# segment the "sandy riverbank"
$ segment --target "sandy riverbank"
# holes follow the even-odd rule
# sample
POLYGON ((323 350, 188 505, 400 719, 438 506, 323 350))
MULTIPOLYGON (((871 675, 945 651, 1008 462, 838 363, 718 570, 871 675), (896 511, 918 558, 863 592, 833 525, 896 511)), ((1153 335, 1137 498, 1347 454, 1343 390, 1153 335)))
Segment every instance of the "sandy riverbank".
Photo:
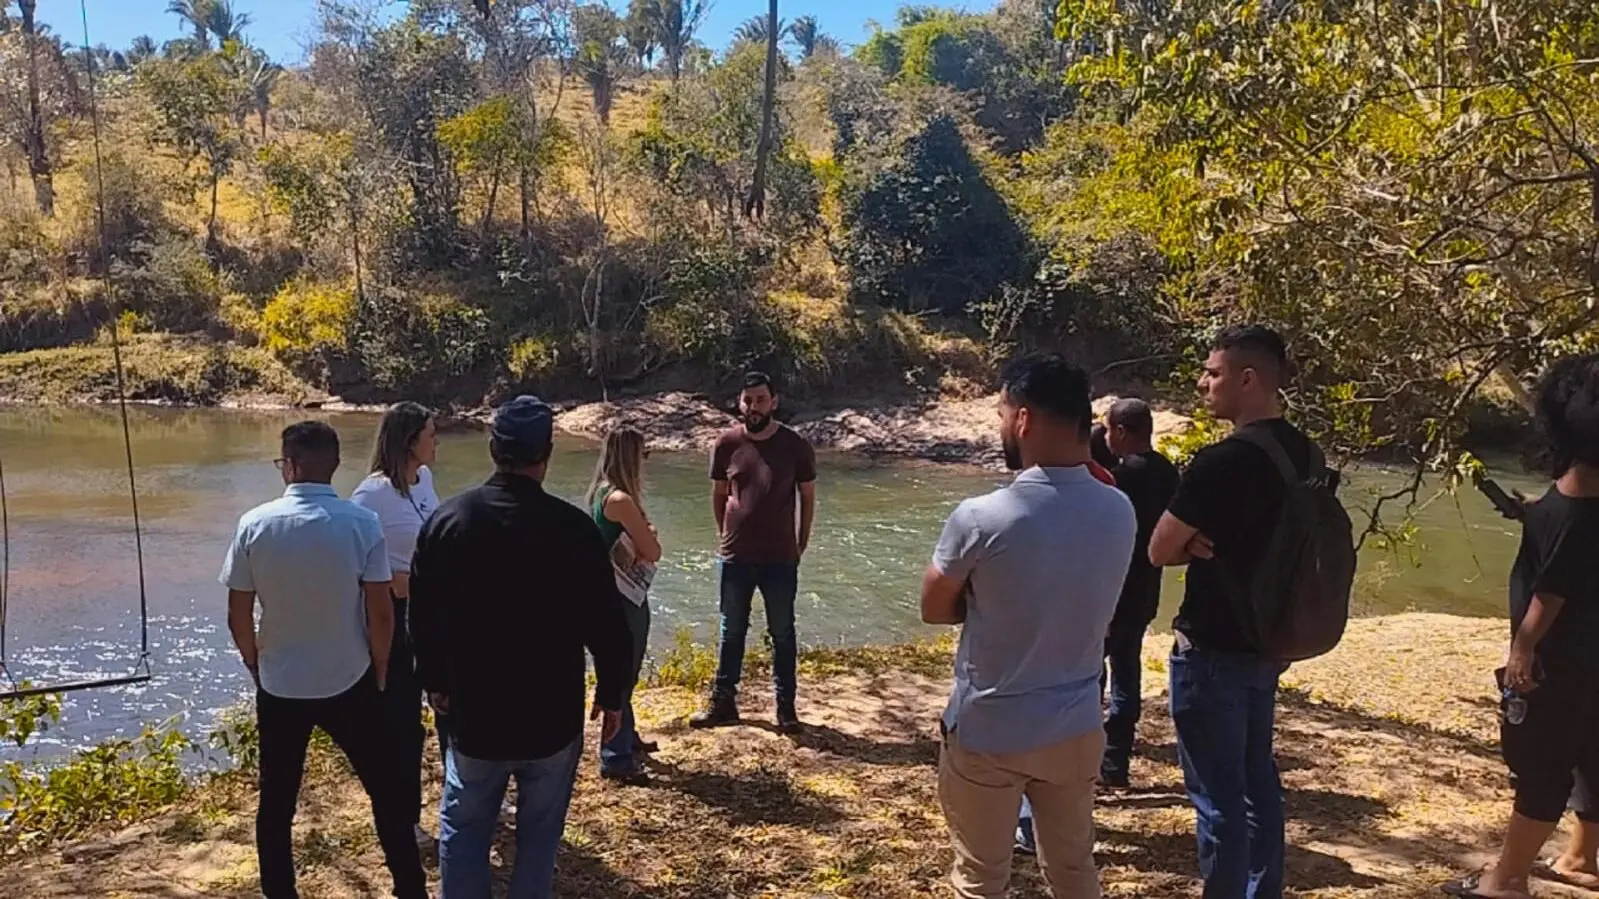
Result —
MULTIPOLYGON (((746 704, 746 727, 695 733, 683 726, 697 693, 681 687, 651 689, 641 696, 640 715, 662 746, 651 789, 617 788, 600 783, 586 763, 569 821, 556 892, 565 899, 843 896, 888 899, 945 895, 944 877, 950 858, 934 792, 935 721, 949 683, 949 643, 808 654, 803 664, 801 713, 812 726, 803 737, 783 738, 769 726, 770 704, 753 695, 746 704)), ((1508 812, 1507 777, 1497 754, 1491 671, 1504 652, 1501 621, 1412 614, 1356 621, 1342 646, 1328 657, 1297 666, 1285 677, 1278 726, 1278 754, 1287 790, 1290 895, 1326 899, 1392 899, 1435 895, 1440 881, 1485 859, 1508 812)), ((183 805, 108 843, 37 853, 0 871, 0 896, 100 896, 138 897, 247 896, 257 889, 251 827, 253 792, 239 782, 200 791, 183 805)), ((1165 637, 1146 641, 1146 714, 1134 767, 1136 790, 1100 798, 1098 856, 1107 897, 1185 897, 1198 895, 1190 810, 1182 793, 1172 731, 1163 709, 1165 637)), ((304 894, 336 899, 385 893, 365 801, 337 762, 317 757, 307 780, 295 839, 304 894)), ((1046 896, 1033 861, 1018 859, 1015 895, 1035 899, 1046 896)), ((514 850, 505 832, 496 853, 502 865, 514 850)), ((1544 884, 1541 895, 1574 895, 1544 884)))

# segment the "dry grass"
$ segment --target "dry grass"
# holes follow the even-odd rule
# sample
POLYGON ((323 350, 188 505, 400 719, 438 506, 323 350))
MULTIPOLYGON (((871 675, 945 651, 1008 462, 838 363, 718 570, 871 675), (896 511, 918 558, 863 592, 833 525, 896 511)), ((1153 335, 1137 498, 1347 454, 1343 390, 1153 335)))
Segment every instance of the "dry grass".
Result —
MULTIPOLYGON (((221 343, 202 338, 171 335, 136 335, 122 348, 127 397, 134 400, 209 405, 225 401, 248 402, 251 397, 269 397, 278 402, 295 402, 317 393, 263 349, 221 343)), ((116 399, 116 379, 112 347, 106 342, 61 348, 0 354, 0 397, 9 402, 98 402, 116 399)))
MULTIPOLYGON (((800 738, 780 737, 770 725, 770 705, 751 697, 744 727, 706 733, 683 726, 697 696, 684 688, 656 688, 640 697, 640 716, 663 747, 649 789, 618 788, 599 782, 587 763, 572 807, 556 890, 565 899, 837 896, 882 899, 949 895, 943 881, 950 857, 934 792, 935 722, 947 688, 948 642, 910 647, 808 655, 801 712, 811 726, 800 738)), ((1507 811, 1506 777, 1494 744, 1492 696, 1487 679, 1501 652, 1500 624, 1441 616, 1407 615, 1357 622, 1338 653, 1293 670, 1280 706, 1278 753, 1288 794, 1290 895, 1323 899, 1386 899, 1435 895, 1440 882, 1490 851, 1507 811)), ((254 887, 249 788, 232 780, 150 825, 146 835, 71 866, 54 857, 36 857, 0 873, 0 894, 31 897, 248 895, 254 887)), ((1133 773, 1140 789, 1100 799, 1098 856, 1107 897, 1197 896, 1191 813, 1181 789, 1172 730, 1163 711, 1165 638, 1153 637, 1146 643, 1146 716, 1133 773)), ((320 756, 307 780, 296 837, 305 896, 346 897, 386 893, 364 801, 337 762, 320 756)), ((1014 896, 1036 899, 1048 895, 1032 861, 1018 860, 1014 896)), ((502 875, 514 849, 504 833, 496 852, 502 875)))

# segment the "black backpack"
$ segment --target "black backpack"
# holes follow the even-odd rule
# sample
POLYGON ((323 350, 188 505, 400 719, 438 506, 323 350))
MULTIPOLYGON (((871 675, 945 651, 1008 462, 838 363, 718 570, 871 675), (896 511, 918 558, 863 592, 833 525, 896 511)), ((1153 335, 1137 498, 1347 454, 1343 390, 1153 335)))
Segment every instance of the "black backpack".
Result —
POLYGON ((1245 426, 1228 438, 1244 441, 1265 451, 1286 484, 1275 530, 1251 582, 1233 591, 1243 623, 1260 655, 1288 663, 1309 659, 1330 652, 1340 641, 1347 624, 1356 559, 1351 519, 1335 494, 1334 479, 1319 448, 1310 444, 1309 477, 1302 479, 1281 444, 1267 428, 1245 426))

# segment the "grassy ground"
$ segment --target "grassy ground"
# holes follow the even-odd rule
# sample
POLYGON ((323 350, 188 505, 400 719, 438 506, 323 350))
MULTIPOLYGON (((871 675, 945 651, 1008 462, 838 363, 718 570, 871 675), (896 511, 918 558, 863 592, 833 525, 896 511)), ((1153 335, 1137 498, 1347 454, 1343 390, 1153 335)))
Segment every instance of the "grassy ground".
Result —
MULTIPOLYGON (((124 374, 128 399, 202 405, 243 400, 259 396, 281 402, 300 400, 317 393, 263 349, 216 342, 204 338, 154 334, 133 336, 123 348, 124 374)), ((0 354, 0 397, 13 402, 109 401, 117 398, 112 346, 102 341, 91 344, 54 349, 0 354)))
MULTIPOLYGON (((697 695, 683 687, 653 688, 639 699, 646 732, 663 744, 650 789, 618 788, 600 782, 586 763, 568 823, 556 894, 571 899, 839 896, 884 899, 948 895, 944 877, 951 858, 934 791, 935 723, 948 683, 949 643, 931 646, 811 654, 804 663, 801 713, 811 725, 802 737, 779 736, 761 696, 748 697, 744 727, 704 733, 683 726, 697 695)), ((1508 812, 1507 778, 1496 748, 1490 672, 1502 653, 1501 623, 1427 614, 1357 621, 1339 651, 1291 671, 1279 706, 1278 743, 1289 817, 1288 881, 1291 895, 1327 899, 1385 899, 1434 895, 1440 881, 1485 859, 1508 812)), ((202 791, 185 805, 114 841, 75 849, 71 858, 40 854, 0 872, 0 895, 142 897, 245 896, 255 890, 251 786, 240 777, 202 791)), ((1165 637, 1146 642, 1146 714, 1134 767, 1135 791, 1104 795, 1099 802, 1097 856, 1107 897, 1197 896, 1191 811, 1182 792, 1171 727, 1163 710, 1165 637)), ((295 835, 304 896, 373 896, 387 893, 365 803, 338 759, 321 754, 313 759, 295 835)), ((1048 895, 1033 861, 1018 858, 1013 895, 1030 899, 1048 895)), ((505 828, 495 854, 502 878, 515 850, 505 828)), ((436 760, 428 760, 430 799, 437 796, 436 760)), ((692 669, 679 658, 666 673, 680 677, 692 669)), ((757 673, 750 693, 764 693, 757 673)))

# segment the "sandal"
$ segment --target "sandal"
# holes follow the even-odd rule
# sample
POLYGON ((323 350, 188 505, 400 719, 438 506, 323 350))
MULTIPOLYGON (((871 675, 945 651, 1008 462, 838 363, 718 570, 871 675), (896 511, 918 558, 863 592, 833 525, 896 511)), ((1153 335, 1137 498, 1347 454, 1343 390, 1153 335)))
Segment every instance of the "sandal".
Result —
POLYGON ((1502 897, 1493 897, 1478 891, 1483 872, 1476 872, 1447 883, 1442 886, 1441 890, 1444 894, 1462 899, 1502 899, 1502 897))

